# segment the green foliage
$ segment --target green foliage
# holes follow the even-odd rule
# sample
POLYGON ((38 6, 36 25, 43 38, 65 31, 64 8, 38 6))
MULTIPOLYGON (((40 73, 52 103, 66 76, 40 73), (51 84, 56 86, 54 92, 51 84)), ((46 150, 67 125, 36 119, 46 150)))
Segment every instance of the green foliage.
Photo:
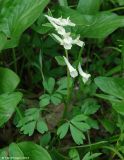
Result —
POLYGON ((74 160, 117 159, 124 160, 124 91, 124 39, 123 41, 124 29, 123 0, 58 0, 51 1, 49 0, 0 0, 0 52, 3 53, 0 57, 0 148, 0 160, 5 159, 17 159, 44 160, 74 160), (53 34, 57 34, 61 37, 58 43, 53 38, 53 34), (69 62, 66 64, 62 56, 65 56, 69 62), (88 80, 86 84, 82 82, 82 78, 88 80), (87 72, 91 75, 89 79, 87 72), (76 77, 71 75, 78 74, 76 77), (45 15, 52 16, 49 18, 45 15))
POLYGON ((91 0, 79 0, 78 7, 77 8, 81 13, 86 14, 90 14, 88 15, 92 14, 90 15, 98 13, 98 11, 100 7, 101 1, 99 0, 93 0, 95 1, 91 0))
POLYGON ((70 128, 71 134, 73 139, 75 143, 79 145, 79 144, 83 144, 83 139, 85 139, 85 136, 83 132, 85 132, 89 130, 90 128, 90 126, 85 122, 87 118, 88 117, 82 114, 80 115, 78 115, 73 118, 73 119, 68 122, 65 123, 59 127, 57 131, 57 135, 59 135, 60 139, 64 138, 67 133, 69 128, 70 128))
POLYGON ((112 103, 112 107, 118 112, 122 114, 124 114, 124 111, 123 107, 124 103, 124 92, 123 87, 124 89, 124 79, 122 78, 104 77, 97 77, 95 80, 96 85, 104 92, 108 94, 109 95, 100 95, 102 94, 98 95, 98 96, 104 99, 106 99, 110 101, 112 103))
POLYGON ((104 38, 106 37, 117 29, 117 28, 122 27, 124 26, 124 17, 116 15, 116 14, 108 12, 101 12, 95 15, 90 15, 82 14, 76 10, 65 8, 59 8, 59 14, 64 15, 62 16, 67 17, 69 14, 71 19, 77 26, 77 30, 79 34, 81 34, 82 37, 91 38, 104 38))
POLYGON ((18 103, 19 103, 22 98, 22 94, 19 92, 15 92, 13 93, 9 93, 1 94, 0 97, 0 126, 1 126, 9 120, 14 112, 18 103))
POLYGON ((60 85, 59 87, 56 91, 55 86, 55 79, 53 78, 49 78, 48 81, 44 81, 43 84, 44 88, 48 93, 49 94, 44 94, 41 96, 40 97, 40 107, 44 107, 51 103, 55 105, 56 105, 60 104, 63 98, 63 94, 64 95, 66 94, 66 90, 64 89, 67 87, 60 85))
POLYGON ((80 160, 80 157, 78 151, 75 149, 71 149, 69 152, 69 156, 71 159, 72 160, 80 160))
POLYGON ((8 92, 11 92, 15 90, 20 81, 20 78, 16 75, 18 74, 16 74, 11 70, 7 68, 2 68, 1 66, 0 71, 0 78, 1 76, 0 81, 0 94, 8 92))
POLYGON ((13 143, 9 145, 10 146, 4 149, 0 152, 0 157, 1 159, 5 158, 9 158, 16 157, 24 159, 24 158, 28 158, 32 160, 52 160, 50 156, 47 151, 40 146, 35 144, 31 142, 23 142, 16 144, 17 143, 13 143))
POLYGON ((91 160, 100 156, 101 154, 102 153, 97 153, 91 154, 89 151, 84 157, 82 160, 91 160))
POLYGON ((0 126, 1 126, 5 123, 11 118, 13 113, 14 113, 17 106, 20 101, 21 101, 22 97, 22 93, 18 92, 14 92, 14 91, 19 83, 20 81, 19 77, 12 71, 10 69, 4 68, 1 67, 0 70, 0 78, 1 76, 0 83, 0 126))
POLYGON ((30 108, 32 109, 27 109, 25 112, 25 113, 24 117, 20 120, 17 126, 18 127, 22 128, 19 130, 25 134, 28 134, 30 137, 34 132, 35 128, 36 128, 38 132, 42 134, 46 132, 47 131, 48 131, 47 125, 46 124, 42 117, 40 116, 41 112, 38 108, 30 108))
POLYGON ((48 4, 49 0, 25 0, 12 0, 14 1, 8 0, 10 1, 6 0, 2 4, 2 8, 0 12, 1 16, 0 19, 0 50, 8 48, 12 48, 17 46, 19 39, 22 33, 32 24, 33 24, 36 19, 37 19, 41 12, 47 4, 48 4))

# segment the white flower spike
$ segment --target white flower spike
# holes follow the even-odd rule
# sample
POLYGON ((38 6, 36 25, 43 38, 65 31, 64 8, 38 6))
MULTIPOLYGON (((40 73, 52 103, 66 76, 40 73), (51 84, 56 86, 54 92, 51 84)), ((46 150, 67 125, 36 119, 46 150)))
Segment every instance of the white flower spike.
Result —
POLYGON ((84 72, 81 67, 81 64, 79 62, 78 69, 79 73, 82 77, 82 81, 83 79, 84 84, 88 81, 91 76, 91 75, 84 72))
POLYGON ((78 73, 76 69, 69 63, 68 59, 64 56, 63 57, 68 68, 70 73, 71 77, 74 78, 78 76, 78 73))
POLYGON ((58 18, 54 18, 47 15, 45 15, 50 22, 53 26, 59 35, 62 35, 61 36, 60 38, 58 35, 54 34, 52 34, 57 41, 59 41, 60 45, 62 45, 66 50, 70 50, 72 48, 73 44, 75 44, 81 47, 84 45, 84 42, 79 39, 81 37, 79 36, 75 39, 74 40, 71 36, 71 33, 69 32, 70 33, 66 32, 66 31, 64 27, 65 26, 75 26, 75 24, 70 21, 69 17, 66 19, 64 19, 61 17, 57 19, 58 18))

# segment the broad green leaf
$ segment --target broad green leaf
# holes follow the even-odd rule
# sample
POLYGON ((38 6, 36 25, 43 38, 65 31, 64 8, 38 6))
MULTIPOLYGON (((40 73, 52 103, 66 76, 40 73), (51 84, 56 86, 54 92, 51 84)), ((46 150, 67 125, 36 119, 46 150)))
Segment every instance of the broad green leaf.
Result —
POLYGON ((69 152, 69 156, 71 159, 72 160, 80 160, 80 157, 78 151, 75 149, 71 149, 69 152))
POLYGON ((15 74, 17 73, 15 73, 11 70, 7 68, 4 68, 0 67, 0 94, 8 92, 11 92, 15 90, 20 81, 19 77, 15 74))
POLYGON ((123 27, 124 25, 124 16, 119 16, 116 14, 109 12, 101 12, 95 15, 90 15, 82 14, 79 12, 73 9, 71 9, 62 7, 58 9, 58 14, 61 15, 66 18, 69 16, 70 16, 70 18, 76 25, 76 32, 80 34, 82 37, 89 38, 104 38, 106 37, 120 27, 123 27))
POLYGON ((47 4, 48 4, 49 0, 12 0, 14 1, 8 0, 4 0, 4 3, 2 3, 2 8, 0 12, 0 50, 8 48, 12 48, 16 46, 17 46, 19 39, 22 33, 30 26, 34 23, 34 22, 39 16, 47 4))
POLYGON ((119 4, 120 6, 123 5, 124 5, 124 0, 116 0, 119 4))
POLYGON ((77 8, 81 13, 86 14, 93 14, 97 13, 100 7, 101 1, 102 0, 79 0, 78 7, 77 8))
POLYGON ((124 115, 124 100, 117 102, 112 102, 112 107, 119 113, 123 115, 124 115))
POLYGON ((95 82, 98 87, 104 92, 111 95, 116 97, 120 99, 124 99, 124 80, 123 78, 111 77, 97 77, 96 79, 95 77, 95 82))
POLYGON ((30 160, 52 160, 48 152, 42 147, 34 143, 30 142, 20 142, 22 143, 18 143, 18 145, 26 157, 29 157, 30 160))
POLYGON ((16 143, 13 143, 9 145, 9 157, 18 157, 23 159, 24 158, 24 154, 23 153, 16 143))
POLYGON ((78 129, 71 124, 70 125, 70 129, 72 137, 75 143, 79 145, 82 144, 83 144, 83 139, 85 139, 85 137, 83 133, 78 129))
POLYGON ((60 139, 64 138, 68 131, 69 127, 69 122, 67 122, 63 124, 58 128, 57 133, 58 136, 59 134, 60 139))
POLYGON ((0 126, 1 126, 9 120, 14 112, 17 105, 20 101, 22 98, 22 94, 19 92, 16 92, 12 93, 8 93, 0 95, 0 126))
POLYGON ((49 130, 48 129, 47 125, 44 120, 42 120, 42 119, 38 121, 37 124, 37 131, 41 133, 41 134, 45 134, 44 133, 49 130))
POLYGON ((119 102, 120 100, 115 97, 111 95, 99 94, 95 94, 96 97, 101 98, 105 100, 109 100, 111 102, 119 102))

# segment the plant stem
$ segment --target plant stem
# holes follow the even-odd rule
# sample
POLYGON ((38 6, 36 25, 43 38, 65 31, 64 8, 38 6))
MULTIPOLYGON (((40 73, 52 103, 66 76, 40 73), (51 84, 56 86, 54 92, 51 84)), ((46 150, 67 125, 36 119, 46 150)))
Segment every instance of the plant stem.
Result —
MULTIPOLYGON (((70 95, 70 76, 68 66, 67 68, 67 105, 69 103, 70 95)), ((66 57, 68 60, 68 54, 67 50, 65 50, 66 57)))
MULTIPOLYGON (((120 154, 122 153, 120 153, 115 149, 111 147, 107 146, 103 146, 103 148, 108 149, 115 153, 115 155, 116 155, 121 159, 119 160, 124 160, 124 157, 120 154)), ((112 160, 112 159, 111 158, 111 160, 112 160)))
POLYGON ((16 58, 15 50, 16 49, 12 48, 12 53, 14 64, 14 68, 16 73, 17 73, 17 69, 16 58))
POLYGON ((123 74, 124 64, 124 54, 122 50, 121 57, 121 74, 123 78, 123 74))
MULTIPOLYGON (((92 153, 91 141, 90 136, 90 131, 87 132, 88 142, 90 146, 90 152, 92 153)), ((93 160, 93 158, 91 159, 93 160)))
POLYGON ((16 107, 16 111, 21 121, 23 118, 23 117, 19 109, 17 108, 19 107, 16 107))
POLYGON ((112 9, 106 11, 112 12, 120 10, 123 10, 124 8, 124 7, 119 7, 112 9))
MULTIPOLYGON (((70 94, 70 76, 69 71, 67 66, 67 99, 65 103, 64 104, 63 118, 65 118, 67 113, 69 104, 70 94)), ((65 50, 65 54, 67 59, 68 59, 68 54, 67 50, 65 50)))

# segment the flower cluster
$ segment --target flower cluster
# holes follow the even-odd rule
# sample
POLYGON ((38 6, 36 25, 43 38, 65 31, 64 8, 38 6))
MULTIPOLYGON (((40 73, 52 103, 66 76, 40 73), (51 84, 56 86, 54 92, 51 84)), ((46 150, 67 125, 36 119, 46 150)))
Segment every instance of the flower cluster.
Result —
POLYGON ((91 76, 91 75, 84 72, 81 67, 81 66, 80 62, 78 66, 78 71, 70 64, 68 60, 64 55, 63 57, 64 59, 66 64, 68 67, 71 77, 74 78, 78 76, 78 72, 79 72, 80 76, 81 76, 84 83, 86 83, 91 76))
POLYGON ((52 34, 54 37, 60 44, 61 45, 67 50, 70 50, 71 49, 73 44, 75 44, 81 47, 84 45, 84 42, 79 39, 81 37, 79 36, 75 39, 74 40, 71 36, 71 33, 70 32, 66 32, 65 28, 63 27, 68 26, 74 27, 76 25, 70 21, 69 17, 66 19, 65 19, 61 17, 57 19, 58 18, 54 18, 47 15, 45 15, 49 21, 55 29, 60 36, 59 36, 56 34, 52 34))
MULTIPOLYGON (((58 34, 58 35, 53 33, 52 36, 53 34, 53 36, 60 44, 61 45, 66 49, 64 50, 70 50, 74 44, 78 45, 78 46, 82 47, 84 46, 84 42, 80 40, 80 36, 79 36, 75 39, 74 40, 71 36, 71 33, 70 32, 66 32, 65 28, 63 27, 68 26, 74 27, 75 25, 69 18, 69 16, 67 19, 61 18, 63 17, 57 18, 51 17, 47 15, 45 15, 46 17, 55 29, 58 34)), ((81 76, 84 83, 86 83, 91 76, 91 75, 84 72, 81 67, 81 66, 80 62, 78 66, 78 71, 72 66, 68 60, 64 55, 63 57, 65 62, 67 66, 69 71, 72 78, 74 78, 78 76, 78 72, 79 72, 80 76, 81 76)))

